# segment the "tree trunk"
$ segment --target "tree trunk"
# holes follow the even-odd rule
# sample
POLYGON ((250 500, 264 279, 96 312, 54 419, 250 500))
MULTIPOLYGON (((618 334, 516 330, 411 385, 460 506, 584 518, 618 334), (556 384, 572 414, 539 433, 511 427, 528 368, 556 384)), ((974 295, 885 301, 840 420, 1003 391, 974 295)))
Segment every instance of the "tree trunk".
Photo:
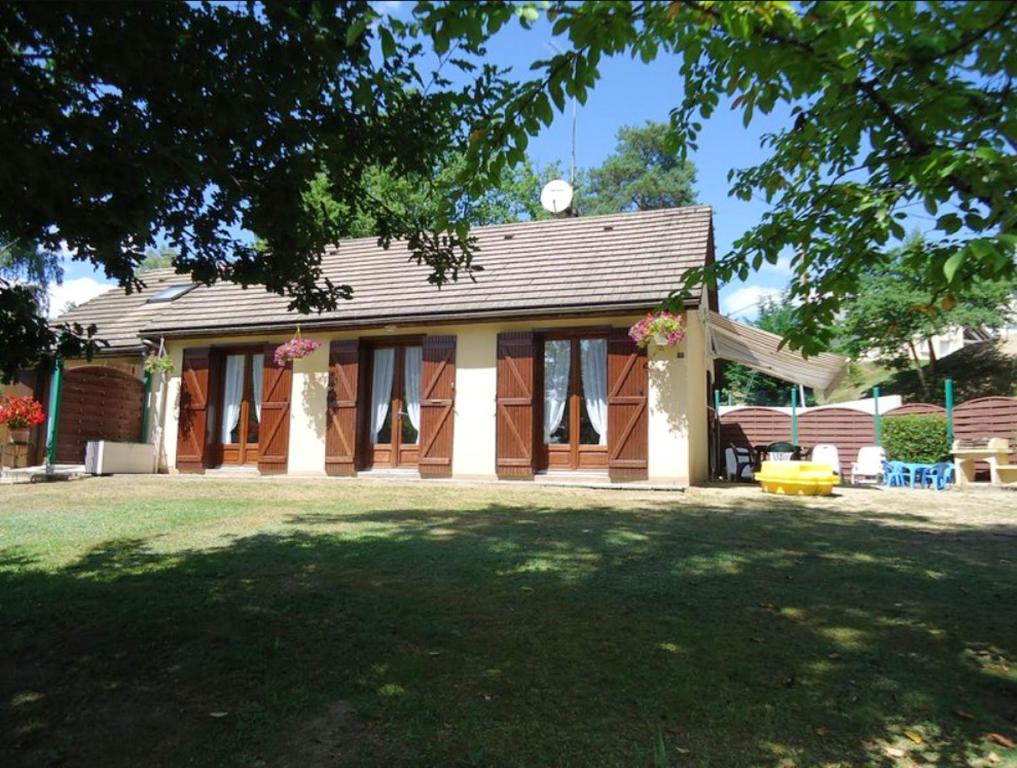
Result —
POLYGON ((915 345, 913 341, 909 341, 908 344, 911 351, 920 385, 923 393, 923 399, 928 400, 929 398, 929 391, 924 372, 915 345))
POLYGON ((927 337, 927 346, 929 357, 929 365, 930 373, 934 374, 937 360, 935 352, 932 337, 927 337))

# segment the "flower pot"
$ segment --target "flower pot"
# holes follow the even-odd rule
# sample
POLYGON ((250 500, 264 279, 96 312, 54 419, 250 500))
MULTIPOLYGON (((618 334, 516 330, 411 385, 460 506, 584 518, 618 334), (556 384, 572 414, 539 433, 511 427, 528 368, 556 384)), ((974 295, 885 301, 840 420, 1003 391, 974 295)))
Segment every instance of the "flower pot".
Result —
POLYGON ((30 432, 30 428, 9 428, 9 438, 10 442, 20 444, 26 444, 29 442, 30 432))
POLYGON ((668 346, 668 335, 664 333, 656 333, 653 338, 654 342, 659 346, 668 346))

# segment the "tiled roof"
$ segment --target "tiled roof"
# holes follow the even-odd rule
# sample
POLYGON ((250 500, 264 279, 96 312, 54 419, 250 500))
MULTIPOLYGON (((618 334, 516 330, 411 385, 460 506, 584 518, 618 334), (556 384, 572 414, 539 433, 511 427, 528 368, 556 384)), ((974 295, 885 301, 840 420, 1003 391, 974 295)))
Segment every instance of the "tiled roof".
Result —
POLYGON ((97 337, 107 342, 110 346, 100 349, 101 354, 127 354, 140 353, 143 349, 140 334, 141 329, 157 314, 167 309, 170 305, 166 303, 148 303, 150 298, 171 285, 190 284, 189 276, 176 275, 172 268, 148 270, 140 276, 147 286, 143 291, 126 294, 121 287, 112 288, 57 318, 54 323, 80 323, 83 327, 93 323, 98 327, 97 337))
MULTIPOLYGON (((409 262, 406 247, 396 243, 384 251, 372 237, 345 241, 325 252, 322 272, 334 282, 353 285, 353 300, 342 302, 336 311, 306 316, 287 311, 288 300, 255 286, 245 289, 231 282, 199 287, 153 313, 135 331, 150 336, 292 328, 298 321, 305 329, 425 322, 650 309, 678 285, 684 270, 705 262, 711 242, 712 210, 707 205, 682 208, 490 226, 471 230, 479 248, 474 261, 485 269, 439 289, 427 282, 429 267, 409 262)), ((90 302, 74 312, 86 310, 95 302, 90 302)))

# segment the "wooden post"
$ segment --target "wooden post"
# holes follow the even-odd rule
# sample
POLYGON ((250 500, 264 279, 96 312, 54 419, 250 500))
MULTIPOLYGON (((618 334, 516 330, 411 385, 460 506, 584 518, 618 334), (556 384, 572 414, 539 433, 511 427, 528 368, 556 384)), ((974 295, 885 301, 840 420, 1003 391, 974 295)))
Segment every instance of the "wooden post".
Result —
POLYGON ((947 378, 944 383, 945 389, 945 402, 947 418, 947 439, 952 447, 954 439, 954 395, 952 378, 947 378))
POLYGON ((874 408, 874 424, 875 440, 877 447, 881 445, 881 418, 879 406, 880 388, 877 386, 873 388, 874 408))
POLYGON ((793 445, 798 446, 798 418, 797 414, 798 398, 798 390, 796 386, 791 389, 792 429, 792 434, 791 441, 793 445))

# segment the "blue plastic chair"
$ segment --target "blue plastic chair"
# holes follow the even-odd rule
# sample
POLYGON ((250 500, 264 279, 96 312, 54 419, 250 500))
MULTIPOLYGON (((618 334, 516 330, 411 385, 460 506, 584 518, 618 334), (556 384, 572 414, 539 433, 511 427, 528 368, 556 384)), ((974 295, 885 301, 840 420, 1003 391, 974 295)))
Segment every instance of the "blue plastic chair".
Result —
POLYGON ((885 485, 889 487, 905 487, 908 483, 902 464, 899 462, 893 462, 883 461, 883 480, 885 485))
POLYGON ((945 490, 952 482, 954 470, 954 466, 952 463, 940 462, 925 470, 922 480, 922 486, 934 488, 937 490, 945 490))

